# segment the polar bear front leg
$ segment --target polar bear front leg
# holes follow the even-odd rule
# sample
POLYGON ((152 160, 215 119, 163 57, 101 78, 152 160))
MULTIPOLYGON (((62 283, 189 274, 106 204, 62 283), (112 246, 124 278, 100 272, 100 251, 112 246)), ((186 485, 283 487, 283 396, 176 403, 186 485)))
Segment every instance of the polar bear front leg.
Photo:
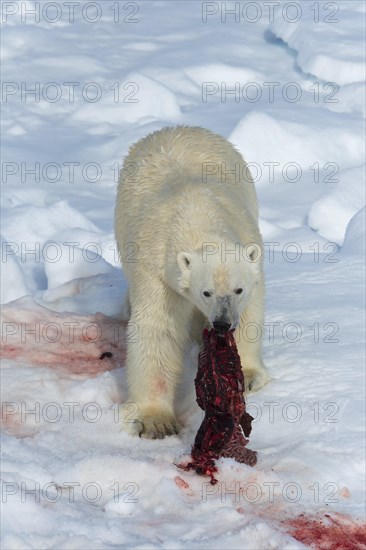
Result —
POLYGON ((201 312, 196 308, 194 308, 190 326, 190 338, 191 342, 202 344, 202 333, 204 328, 210 326, 207 319, 202 312, 201 312))
POLYGON ((126 363, 129 392, 128 401, 131 406, 127 407, 128 413, 124 419, 124 427, 129 433, 152 439, 159 438, 178 433, 179 426, 174 413, 174 403, 175 391, 182 368, 184 350, 188 337, 189 303, 159 280, 145 282, 142 287, 135 287, 130 295, 132 312, 129 324, 131 338, 127 345, 127 359, 126 363))
POLYGON ((253 290, 246 308, 241 316, 239 326, 235 332, 235 337, 244 372, 245 382, 246 391, 257 391, 269 381, 269 377, 265 366, 262 359, 261 339, 263 334, 264 312, 264 284, 262 280, 253 290))

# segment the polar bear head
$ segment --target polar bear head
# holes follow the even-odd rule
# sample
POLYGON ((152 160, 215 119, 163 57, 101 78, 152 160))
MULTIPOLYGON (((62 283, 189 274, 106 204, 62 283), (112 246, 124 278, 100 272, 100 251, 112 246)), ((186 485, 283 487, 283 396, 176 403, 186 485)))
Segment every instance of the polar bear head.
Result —
POLYGON ((187 252, 180 252, 177 257, 178 266, 180 274, 179 279, 179 292, 188 299, 205 315, 212 326, 221 333, 238 327, 241 314, 245 308, 254 286, 259 283, 262 266, 262 254, 261 247, 255 243, 244 245, 240 243, 214 242, 216 243, 204 243, 199 250, 187 252))

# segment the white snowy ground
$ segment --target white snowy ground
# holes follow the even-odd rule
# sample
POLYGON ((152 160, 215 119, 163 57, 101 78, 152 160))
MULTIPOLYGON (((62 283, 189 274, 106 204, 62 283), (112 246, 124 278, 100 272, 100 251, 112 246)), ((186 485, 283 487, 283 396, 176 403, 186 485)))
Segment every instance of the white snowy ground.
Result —
MULTIPOLYGON (((357 1, 282 3, 148 1, 131 2, 79 2, 72 7, 64 2, 3 2, 3 84, 2 271, 2 388, 3 410, 2 467, 2 548, 79 548, 308 548, 291 536, 298 517, 310 529, 310 539, 298 530, 297 538, 322 548, 365 548, 353 537, 364 513, 364 326, 363 307, 364 249, 364 3, 357 1), (126 342, 134 337, 112 319, 120 307, 125 286, 119 266, 113 234, 113 214, 118 168, 130 144, 155 129, 179 123, 205 126, 229 138, 250 162, 259 195, 262 234, 266 245, 267 311, 263 353, 272 379, 264 389, 248 397, 249 411, 256 417, 249 447, 258 450, 259 460, 254 469, 221 458, 217 486, 174 465, 187 457, 202 415, 195 402, 193 384, 198 349, 188 350, 178 409, 184 428, 179 436, 156 441, 136 439, 123 433, 117 404, 127 398, 123 360, 126 342), (326 529, 322 543, 315 526, 343 526, 345 537, 326 529), (114 355, 98 359, 104 351, 114 355)), ((126 250, 126 261, 134 250, 126 250)))

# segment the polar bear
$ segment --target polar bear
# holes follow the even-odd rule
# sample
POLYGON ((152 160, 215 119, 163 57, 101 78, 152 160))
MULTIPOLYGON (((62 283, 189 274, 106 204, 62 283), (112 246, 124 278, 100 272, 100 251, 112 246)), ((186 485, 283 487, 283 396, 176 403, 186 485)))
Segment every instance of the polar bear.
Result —
POLYGON ((269 379, 262 361, 260 339, 263 323, 264 282, 263 277, 263 247, 258 225, 258 206, 253 181, 243 158, 227 140, 203 128, 179 126, 154 132, 131 147, 122 167, 117 194, 115 216, 115 231, 123 268, 129 287, 124 310, 130 313, 130 327, 135 337, 128 342, 126 363, 129 392, 128 401, 135 404, 134 413, 125 426, 130 433, 149 438, 161 438, 178 432, 179 426, 174 414, 174 394, 182 369, 184 352, 189 341, 199 341, 204 325, 212 326, 219 331, 235 330, 235 336, 244 371, 247 389, 257 390, 269 379))

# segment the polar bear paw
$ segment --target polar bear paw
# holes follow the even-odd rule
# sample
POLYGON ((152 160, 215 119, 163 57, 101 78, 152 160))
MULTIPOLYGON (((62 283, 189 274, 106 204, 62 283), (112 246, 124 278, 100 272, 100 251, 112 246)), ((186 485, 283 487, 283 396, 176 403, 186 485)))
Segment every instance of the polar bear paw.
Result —
POLYGON ((262 368, 252 368, 244 369, 245 384, 246 392, 255 392, 262 388, 270 379, 266 370, 263 366, 262 368))
POLYGON ((137 435, 140 437, 151 439, 161 439, 167 436, 179 434, 180 426, 174 415, 164 411, 165 410, 160 411, 156 409, 142 409, 138 407, 138 411, 131 417, 124 419, 123 425, 125 430, 132 435, 137 435))

